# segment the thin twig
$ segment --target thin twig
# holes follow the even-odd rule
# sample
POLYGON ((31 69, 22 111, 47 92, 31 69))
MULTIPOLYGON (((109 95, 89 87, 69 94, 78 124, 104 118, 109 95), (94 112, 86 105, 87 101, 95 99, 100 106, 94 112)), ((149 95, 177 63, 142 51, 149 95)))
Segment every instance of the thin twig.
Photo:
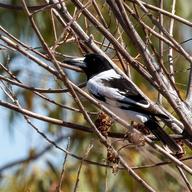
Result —
POLYGON ((152 5, 147 2, 141 1, 138 3, 138 1, 132 0, 128 0, 126 1, 130 1, 137 4, 142 3, 146 8, 159 12, 157 13, 161 13, 165 15, 166 16, 168 16, 182 23, 191 27, 192 27, 192 23, 189 21, 181 17, 171 13, 163 9, 160 9, 159 7, 152 5))
POLYGON ((176 166, 179 172, 185 183, 186 184, 189 191, 192 192, 192 187, 190 183, 182 169, 183 168, 181 168, 177 166, 176 166))
MULTIPOLYGON (((57 192, 62 192, 62 182, 63 184, 65 170, 66 162, 68 154, 66 152, 65 157, 63 163, 62 169, 59 181, 57 188, 56 186, 57 192)), ((70 143, 70 138, 68 138, 68 142, 67 145, 66 150, 69 151, 70 143)))
MULTIPOLYGON (((169 48, 168 58, 170 73, 171 80, 175 83, 174 73, 173 58, 173 50, 170 46, 169 48)), ((170 36, 174 37, 173 36, 174 22, 174 20, 172 17, 170 21, 169 32, 170 36)), ((172 0, 172 8, 171 12, 174 16, 175 12, 176 0, 172 0)))
POLYGON ((84 155, 83 156, 82 161, 81 159, 80 165, 78 169, 77 176, 74 188, 74 190, 72 191, 76 192, 78 188, 78 186, 80 179, 80 173, 82 169, 82 164, 83 166, 84 161, 88 156, 88 155, 93 147, 92 143, 91 145, 89 145, 84 155))
MULTIPOLYGON (((54 146, 51 144, 49 144, 41 150, 37 151, 36 152, 34 155, 19 159, 20 160, 15 160, 11 162, 9 162, 4 165, 0 167, 0 173, 1 173, 6 170, 15 166, 20 165, 24 163, 33 161, 37 160, 42 157, 45 153, 49 152, 54 146)), ((65 135, 63 135, 59 136, 56 140, 53 141, 57 144, 64 140, 67 136, 65 135)))

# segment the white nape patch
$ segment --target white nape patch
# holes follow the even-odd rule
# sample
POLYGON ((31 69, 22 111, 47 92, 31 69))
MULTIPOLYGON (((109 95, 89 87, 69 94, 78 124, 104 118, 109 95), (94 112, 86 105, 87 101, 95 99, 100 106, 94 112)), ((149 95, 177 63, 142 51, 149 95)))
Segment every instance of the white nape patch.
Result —
POLYGON ((97 81, 101 79, 106 79, 107 80, 113 78, 121 78, 121 76, 113 69, 111 69, 100 73, 92 78, 93 79, 95 80, 93 81, 97 81))
POLYGON ((108 80, 112 78, 118 78, 122 77, 113 70, 115 69, 111 69, 100 73, 92 78, 87 82, 87 88, 89 92, 97 95, 98 93, 101 94, 106 97, 116 99, 123 99, 121 95, 121 94, 118 93, 118 89, 115 89, 111 87, 104 86, 102 82, 103 79, 108 80))

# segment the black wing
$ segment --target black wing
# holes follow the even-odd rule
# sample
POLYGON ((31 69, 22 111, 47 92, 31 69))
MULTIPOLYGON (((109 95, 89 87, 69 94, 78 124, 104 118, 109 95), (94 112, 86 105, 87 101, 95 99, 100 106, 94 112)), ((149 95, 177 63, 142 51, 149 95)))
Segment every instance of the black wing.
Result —
MULTIPOLYGON (((150 104, 149 103, 136 89, 128 80, 122 77, 118 78, 104 79, 102 79, 102 83, 107 87, 110 87, 116 89, 116 91, 123 97, 115 98, 115 100, 119 103, 118 107, 125 110, 129 110, 145 114, 147 115, 156 116, 158 117, 167 119, 168 118, 167 116, 163 114, 157 113, 152 112, 148 110, 150 104)), ((113 99, 111 98, 110 98, 108 99, 113 99)))
POLYGON ((116 78, 106 79, 102 79, 102 83, 107 87, 110 87, 118 90, 116 91, 120 93, 119 94, 125 97, 124 99, 120 99, 117 101, 124 103, 130 104, 130 102, 131 99, 134 102, 131 102, 133 105, 135 102, 136 106, 138 104, 148 105, 148 102, 136 89, 128 80, 122 77, 120 78, 116 78))

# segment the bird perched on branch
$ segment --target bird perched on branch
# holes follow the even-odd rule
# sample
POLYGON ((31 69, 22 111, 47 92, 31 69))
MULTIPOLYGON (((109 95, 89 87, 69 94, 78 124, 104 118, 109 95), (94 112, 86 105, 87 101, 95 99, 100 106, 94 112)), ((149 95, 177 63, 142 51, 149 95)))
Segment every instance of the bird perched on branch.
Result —
POLYGON ((138 123, 143 124, 166 146, 170 149, 173 154, 180 154, 182 150, 180 146, 160 127, 156 118, 156 117, 163 118, 169 118, 163 114, 159 114, 153 113, 149 110, 150 103, 143 97, 135 87, 132 82, 125 78, 121 75, 117 73, 108 60, 104 57, 98 54, 88 54, 81 58, 75 58, 65 59, 64 62, 73 65, 80 67, 84 71, 87 76, 87 88, 90 94, 98 100, 105 106, 110 109, 113 113, 117 115, 121 118, 126 121, 133 121, 138 123))

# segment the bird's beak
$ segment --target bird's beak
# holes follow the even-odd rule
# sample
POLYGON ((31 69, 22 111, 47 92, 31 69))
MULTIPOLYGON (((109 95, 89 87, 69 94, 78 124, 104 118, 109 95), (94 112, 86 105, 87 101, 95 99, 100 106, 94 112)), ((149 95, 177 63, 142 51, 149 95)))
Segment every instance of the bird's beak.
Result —
POLYGON ((66 58, 62 61, 65 63, 79 67, 82 69, 85 69, 86 67, 86 65, 84 61, 85 58, 84 57, 81 57, 77 58, 66 58))

